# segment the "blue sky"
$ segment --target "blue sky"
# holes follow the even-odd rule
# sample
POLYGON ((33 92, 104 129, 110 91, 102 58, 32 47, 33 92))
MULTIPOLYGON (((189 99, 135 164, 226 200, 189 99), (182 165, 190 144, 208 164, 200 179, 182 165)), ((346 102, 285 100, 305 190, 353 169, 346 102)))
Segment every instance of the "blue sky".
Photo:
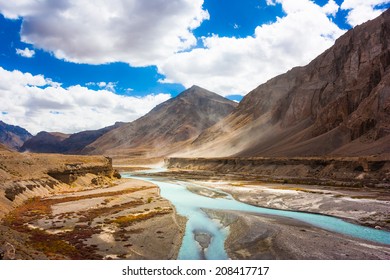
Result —
POLYGON ((375 17, 390 6, 390 0, 242 0, 175 0, 126 1, 48 0, 44 1, 22 0, 18 1, 0 0, 0 95, 3 101, 0 107, 0 120, 22 126, 36 134, 39 130, 72 132, 103 127, 117 121, 130 121, 139 117, 161 102, 176 95, 193 84, 199 85, 231 99, 237 100, 261 83, 298 65, 305 65, 327 48, 348 29, 375 17))

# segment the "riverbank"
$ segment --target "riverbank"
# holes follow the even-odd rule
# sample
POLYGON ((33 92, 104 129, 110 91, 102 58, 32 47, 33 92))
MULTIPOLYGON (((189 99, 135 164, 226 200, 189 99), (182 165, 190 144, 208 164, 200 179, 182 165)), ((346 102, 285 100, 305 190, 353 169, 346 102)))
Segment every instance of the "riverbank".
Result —
POLYGON ((209 177, 245 178, 270 183, 282 183, 306 185, 316 185, 350 187, 360 188, 365 187, 390 188, 390 155, 382 155, 380 156, 350 157, 255 157, 200 158, 177 158, 173 157, 165 159, 165 164, 170 170, 180 172, 189 172, 196 175, 198 173, 207 173, 209 177))
POLYGON ((356 187, 324 185, 308 185, 276 183, 267 183, 250 177, 227 174, 223 176, 213 175, 208 171, 201 171, 167 170, 169 171, 154 174, 154 176, 158 176, 191 182, 204 187, 204 189, 192 187, 189 190, 204 196, 219 196, 218 190, 231 194, 235 199, 244 203, 267 208, 315 213, 323 214, 338 217, 350 222, 374 228, 378 228, 390 231, 390 189, 386 188, 370 187, 356 187), (210 188, 215 191, 210 195, 210 188))
POLYGON ((81 191, 66 192, 45 198, 37 198, 31 199, 8 214, 3 220, 3 224, 0 228, 0 244, 10 243, 15 248, 15 259, 152 259, 176 259, 180 247, 185 225, 185 219, 177 215, 170 202, 160 197, 159 190, 155 185, 142 181, 130 179, 122 179, 113 182, 112 186, 81 191))
POLYGON ((390 231, 390 192, 376 189, 361 189, 341 187, 333 187, 296 185, 267 184, 252 182, 245 182, 231 181, 224 183, 201 182, 204 186, 214 188, 216 191, 221 190, 230 194, 237 200, 244 203, 256 206, 275 209, 315 213, 338 217, 350 222, 374 228, 390 231))
MULTIPOLYGON (((238 259, 390 259, 390 236, 388 232, 363 227, 348 223, 334 217, 304 213, 309 211, 283 211, 251 206, 249 203, 243 203, 233 200, 228 191, 237 188, 247 188, 236 181, 207 181, 172 179, 169 172, 163 178, 153 179, 154 175, 148 174, 145 180, 157 184, 161 189, 162 195, 178 206, 178 212, 189 217, 183 244, 179 255, 184 259, 201 259, 205 258, 210 259, 216 258, 221 259, 229 258, 238 259), (198 254, 192 250, 199 250, 198 254), (225 246, 226 253, 222 252, 225 246)), ((279 191, 288 193, 299 197, 302 190, 298 189, 285 190, 280 186, 279 191)), ((320 197, 324 195, 313 190, 307 194, 314 194, 320 197)), ((253 196, 246 191, 247 199, 253 196)), ((272 190, 269 186, 260 186, 267 189, 272 190)), ((253 185, 254 192, 259 186, 253 185)), ((373 208, 377 201, 373 201, 373 208)), ((280 198, 279 203, 284 200, 280 198)))
POLYGON ((229 228, 230 233, 225 243, 226 250, 230 258, 239 260, 272 259, 293 259, 302 260, 309 259, 328 260, 332 259, 336 260, 349 259, 356 260, 375 259, 390 260, 390 246, 382 245, 327 231, 296 220, 278 216, 266 215, 260 215, 252 213, 233 211, 204 210, 210 218, 218 220, 225 226, 229 228))

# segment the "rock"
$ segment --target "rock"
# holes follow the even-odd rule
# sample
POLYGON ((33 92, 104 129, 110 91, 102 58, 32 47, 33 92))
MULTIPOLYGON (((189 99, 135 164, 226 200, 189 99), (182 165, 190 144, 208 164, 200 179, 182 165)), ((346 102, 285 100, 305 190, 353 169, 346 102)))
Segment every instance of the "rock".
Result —
POLYGON ((117 179, 121 179, 121 174, 116 170, 114 170, 113 175, 113 177, 117 179))
POLYGON ((203 249, 207 249, 209 246, 211 242, 211 238, 210 234, 203 232, 195 232, 194 235, 194 239, 199 243, 202 248, 203 249))

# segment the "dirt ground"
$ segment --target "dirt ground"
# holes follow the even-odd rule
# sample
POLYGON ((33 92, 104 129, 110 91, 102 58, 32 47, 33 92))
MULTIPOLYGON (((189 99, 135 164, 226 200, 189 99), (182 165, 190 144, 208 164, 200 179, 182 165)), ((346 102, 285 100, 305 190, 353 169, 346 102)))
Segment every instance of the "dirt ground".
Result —
POLYGON ((0 243, 6 252, 6 244, 12 244, 15 253, 4 257, 19 259, 161 259, 176 259, 185 227, 185 219, 177 215, 170 202, 160 197, 159 190, 156 186, 146 182, 128 179, 121 179, 110 187, 74 192, 63 193, 45 198, 36 198, 30 199, 24 204, 8 214, 3 220, 3 224, 0 228, 0 243))

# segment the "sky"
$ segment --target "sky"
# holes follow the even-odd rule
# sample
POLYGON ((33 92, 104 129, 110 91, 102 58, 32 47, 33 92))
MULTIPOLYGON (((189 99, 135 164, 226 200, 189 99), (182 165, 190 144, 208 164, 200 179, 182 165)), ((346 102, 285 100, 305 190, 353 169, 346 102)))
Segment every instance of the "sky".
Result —
POLYGON ((20 0, 16 1, 0 0, 0 120, 10 124, 22 126, 35 135, 40 131, 57 131, 67 133, 100 128, 111 125, 117 121, 134 121, 160 103, 173 97, 195 84, 233 100, 240 101, 248 92, 275 76, 285 72, 293 67, 305 65, 332 45, 336 39, 355 26, 376 17, 390 6, 390 0, 176 0, 94 0, 20 0))

